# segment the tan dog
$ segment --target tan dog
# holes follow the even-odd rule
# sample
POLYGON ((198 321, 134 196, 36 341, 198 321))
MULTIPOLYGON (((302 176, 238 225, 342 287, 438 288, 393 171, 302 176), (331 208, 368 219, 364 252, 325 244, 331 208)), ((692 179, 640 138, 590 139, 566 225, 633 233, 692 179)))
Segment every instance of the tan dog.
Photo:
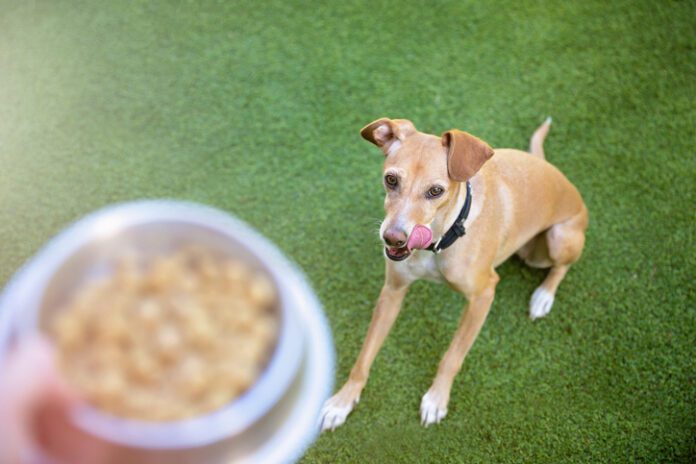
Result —
POLYGON ((419 132, 410 121, 382 118, 368 125, 360 132, 363 137, 381 148, 385 154, 384 176, 386 217, 380 229, 385 244, 386 276, 362 349, 345 385, 325 403, 321 419, 321 430, 333 429, 342 424, 359 400, 374 359, 397 316, 409 285, 417 279, 444 282, 467 298, 468 302, 452 342, 441 361, 432 385, 422 399, 420 409, 422 425, 438 424, 446 414, 452 383, 483 324, 493 301, 498 277, 494 269, 515 253, 531 267, 550 268, 548 275, 531 297, 529 315, 533 320, 549 313, 558 287, 572 263, 578 260, 583 248, 588 220, 588 212, 578 191, 559 170, 544 159, 543 142, 551 123, 550 118, 532 135, 530 153, 512 149, 493 149, 479 139, 465 132, 452 130, 439 137, 419 132), (466 180, 471 186, 470 214, 463 224, 467 233, 439 253, 410 247, 412 231, 432 233, 434 239, 441 237, 453 226, 467 198, 466 180))

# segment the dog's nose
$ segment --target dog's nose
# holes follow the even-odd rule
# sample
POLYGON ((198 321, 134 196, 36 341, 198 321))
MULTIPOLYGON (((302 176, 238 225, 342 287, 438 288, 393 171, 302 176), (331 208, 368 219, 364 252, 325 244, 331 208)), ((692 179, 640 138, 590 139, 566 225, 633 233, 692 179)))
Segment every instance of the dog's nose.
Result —
POLYGON ((405 246, 407 238, 407 234, 403 230, 394 228, 390 228, 385 231, 383 235, 384 241, 390 246, 399 248, 405 246))

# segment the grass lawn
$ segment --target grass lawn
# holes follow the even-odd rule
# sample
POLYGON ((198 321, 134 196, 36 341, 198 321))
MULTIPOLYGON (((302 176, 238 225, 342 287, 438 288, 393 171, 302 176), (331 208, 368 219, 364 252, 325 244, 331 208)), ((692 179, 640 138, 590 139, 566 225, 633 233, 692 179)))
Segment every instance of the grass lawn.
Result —
POLYGON ((48 239, 77 217, 109 203, 148 197, 171 197, 206 203, 234 213, 262 231, 303 267, 324 305, 334 332, 338 359, 336 382, 343 383, 358 353, 383 276, 383 259, 376 231, 382 213, 381 154, 357 135, 361 126, 380 116, 411 118, 419 129, 438 134, 452 126, 475 133, 496 147, 526 147, 531 132, 549 114, 555 118, 545 153, 581 190, 592 217, 584 255, 563 283, 550 316, 533 324, 527 317, 527 301, 544 274, 512 260, 498 269, 501 279, 492 311, 453 388, 448 418, 438 426, 422 430, 417 409, 456 327, 463 299, 443 286, 418 282, 411 290, 399 320, 378 357, 361 402, 344 427, 320 437, 302 462, 464 462, 481 463, 694 462, 696 458, 696 302, 694 297, 696 193, 696 3, 688 1, 487 2, 483 1, 419 2, 95 2, 3 1, 0 5, 0 284, 48 239))

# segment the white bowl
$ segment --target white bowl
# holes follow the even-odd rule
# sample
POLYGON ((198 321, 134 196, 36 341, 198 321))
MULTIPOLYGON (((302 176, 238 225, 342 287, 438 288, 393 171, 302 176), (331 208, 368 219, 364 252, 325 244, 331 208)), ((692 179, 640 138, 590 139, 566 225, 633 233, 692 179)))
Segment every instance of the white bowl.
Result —
POLYGON ((316 422, 323 400, 331 393, 334 355, 330 332, 319 303, 300 271, 286 259, 276 247, 244 223, 219 210, 191 203, 159 200, 129 203, 108 207, 87 216, 65 230, 52 240, 15 275, 0 297, 0 359, 13 342, 33 331, 44 329, 51 315, 74 290, 86 281, 106 272, 110 263, 125 252, 135 251, 146 256, 157 256, 189 244, 199 244, 220 254, 244 260, 251 268, 267 274, 275 284, 279 295, 280 331, 277 344, 267 366, 255 384, 239 398, 217 411, 187 420, 161 423, 130 420, 111 416, 85 405, 74 411, 73 420, 86 432, 121 446, 124 458, 135 462, 210 463, 239 461, 258 462, 286 462, 296 459, 317 434, 316 422))

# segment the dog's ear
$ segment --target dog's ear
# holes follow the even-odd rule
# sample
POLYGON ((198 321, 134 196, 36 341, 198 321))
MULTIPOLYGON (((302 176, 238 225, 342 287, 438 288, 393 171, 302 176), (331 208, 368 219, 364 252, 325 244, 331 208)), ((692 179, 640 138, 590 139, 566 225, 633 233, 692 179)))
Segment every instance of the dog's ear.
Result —
POLYGON ((470 134, 456 129, 445 132, 442 136, 442 144, 447 148, 447 161, 448 171, 450 178, 456 181, 463 182, 471 178, 482 166, 485 162, 493 156, 494 152, 492 148, 485 142, 470 134))
POLYGON ((409 135, 416 131, 415 127, 410 121, 403 119, 392 120, 387 118, 380 118, 365 126, 360 132, 362 137, 366 140, 380 147, 387 154, 392 143, 397 140, 402 141, 409 135))

